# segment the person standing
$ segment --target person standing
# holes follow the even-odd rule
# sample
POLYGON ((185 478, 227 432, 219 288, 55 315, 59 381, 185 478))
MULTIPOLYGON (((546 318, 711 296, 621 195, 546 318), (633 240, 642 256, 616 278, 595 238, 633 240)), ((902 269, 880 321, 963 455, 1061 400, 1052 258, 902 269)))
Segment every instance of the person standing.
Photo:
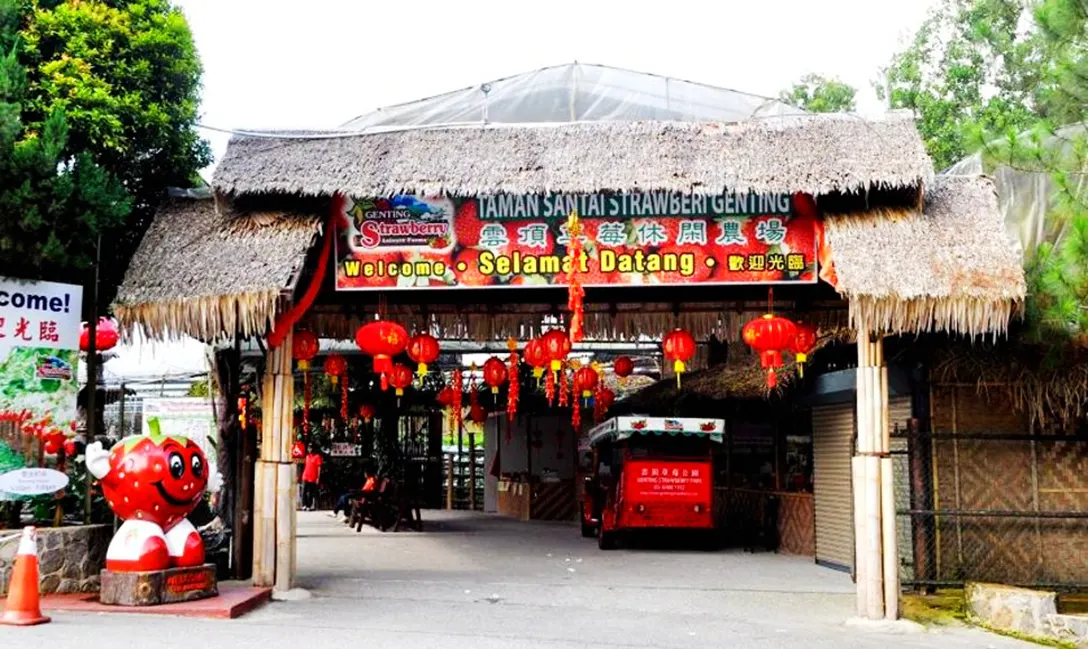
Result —
POLYGON ((306 456, 304 460, 304 467, 302 477, 302 490, 303 510, 308 511, 315 510, 318 493, 318 488, 323 460, 315 445, 310 445, 306 456))

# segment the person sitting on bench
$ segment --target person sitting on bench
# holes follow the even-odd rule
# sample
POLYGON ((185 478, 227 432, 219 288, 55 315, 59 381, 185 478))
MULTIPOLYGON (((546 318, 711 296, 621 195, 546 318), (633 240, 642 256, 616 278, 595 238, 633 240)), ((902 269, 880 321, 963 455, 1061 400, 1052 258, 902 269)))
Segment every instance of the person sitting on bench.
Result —
POLYGON ((373 492, 377 489, 377 477, 369 468, 365 473, 366 478, 364 485, 361 490, 347 492, 341 495, 335 505, 332 513, 334 517, 339 517, 340 512, 343 512, 343 518, 346 519, 350 514, 353 499, 354 500, 364 500, 373 492))

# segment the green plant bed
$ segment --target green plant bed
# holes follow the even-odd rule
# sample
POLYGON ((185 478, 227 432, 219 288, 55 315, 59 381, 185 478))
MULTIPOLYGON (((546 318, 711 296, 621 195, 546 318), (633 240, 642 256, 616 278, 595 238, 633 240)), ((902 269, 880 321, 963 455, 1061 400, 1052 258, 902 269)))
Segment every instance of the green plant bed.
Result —
POLYGON ((940 589, 931 594, 904 594, 900 601, 900 613, 903 618, 928 626, 940 626, 962 624, 966 623, 966 607, 963 589, 940 589))

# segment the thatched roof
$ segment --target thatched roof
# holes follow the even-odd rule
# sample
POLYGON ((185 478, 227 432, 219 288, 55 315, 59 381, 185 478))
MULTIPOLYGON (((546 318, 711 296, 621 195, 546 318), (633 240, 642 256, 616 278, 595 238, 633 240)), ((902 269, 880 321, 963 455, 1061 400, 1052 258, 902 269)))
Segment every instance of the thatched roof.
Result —
POLYGON ((551 125, 503 125, 414 129, 365 134, 342 132, 233 137, 212 181, 217 191, 232 195, 274 193, 326 196, 339 192, 359 196, 387 196, 399 193, 468 196, 504 193, 586 193, 602 191, 664 190, 686 192, 807 192, 813 195, 920 186, 932 176, 932 165, 912 120, 895 113, 877 122, 844 115, 820 115, 767 118, 734 123, 678 122, 600 122, 551 125))
POLYGON ((113 309, 124 326, 139 326, 151 337, 170 337, 184 333, 207 341, 235 333, 263 335, 280 305, 282 293, 292 288, 317 231, 315 216, 279 213, 234 214, 218 208, 212 199, 173 198, 161 207, 130 264, 113 309))
POLYGON ((985 177, 945 176, 935 178, 926 195, 924 213, 878 208, 863 214, 827 215, 826 234, 838 279, 837 291, 849 298, 852 325, 864 321, 873 330, 896 333, 909 332, 946 331, 974 335, 1006 331, 1010 319, 1025 297, 1026 283, 1016 248, 1006 235, 993 183, 985 177))

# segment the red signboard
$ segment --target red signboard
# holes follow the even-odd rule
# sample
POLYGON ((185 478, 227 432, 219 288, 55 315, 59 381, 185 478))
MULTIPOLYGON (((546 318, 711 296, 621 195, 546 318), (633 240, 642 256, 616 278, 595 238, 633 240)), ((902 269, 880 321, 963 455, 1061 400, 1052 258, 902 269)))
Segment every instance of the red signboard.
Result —
POLYGON ((542 286, 565 285, 567 229, 566 220, 571 210, 578 210, 584 230, 582 235, 586 256, 580 268, 584 286, 704 284, 807 283, 816 282, 816 223, 811 217, 796 215, 790 195, 685 195, 668 192, 614 194, 522 196, 496 196, 468 199, 398 196, 388 199, 345 199, 337 239, 337 288, 344 291, 383 288, 542 286))
POLYGON ((625 501, 636 503, 649 503, 662 501, 706 504, 711 501, 712 489, 711 462, 647 460, 632 460, 627 462, 624 468, 623 496, 625 501))

